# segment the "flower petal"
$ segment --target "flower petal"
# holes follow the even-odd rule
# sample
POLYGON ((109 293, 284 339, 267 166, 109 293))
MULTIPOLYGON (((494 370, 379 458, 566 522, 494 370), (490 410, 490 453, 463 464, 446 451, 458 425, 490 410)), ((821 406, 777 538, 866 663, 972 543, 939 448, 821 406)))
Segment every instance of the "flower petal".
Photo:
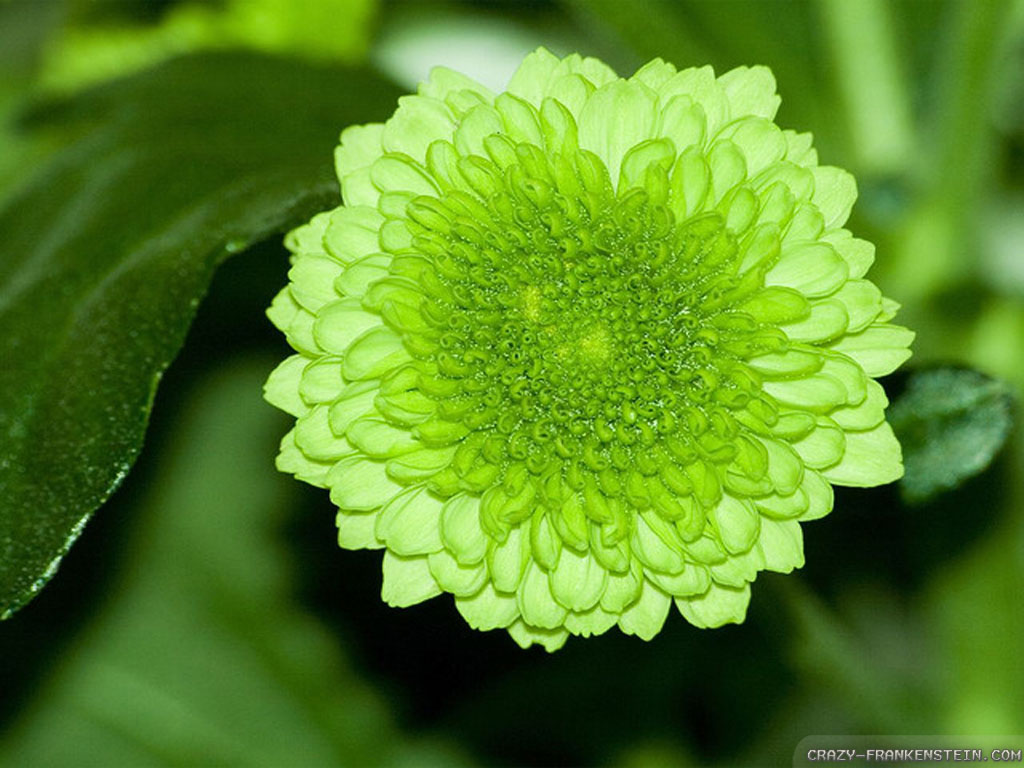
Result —
POLYGON ((672 575, 650 572, 646 574, 648 579, 655 584, 670 596, 691 596, 705 593, 712 582, 707 568, 693 564, 688 563, 681 573, 672 575))
POLYGON ((382 549, 385 543, 376 537, 375 530, 378 514, 374 512, 361 512, 339 511, 336 517, 337 535, 337 540, 340 547, 351 550, 370 549, 382 549))
POLYGON ((343 371, 346 378, 354 381, 379 377, 411 359, 399 336, 389 329, 379 325, 365 332, 349 345, 344 354, 343 371))
POLYGON ((555 599, 562 605, 574 612, 584 612, 594 607, 604 593, 607 583, 607 572, 588 552, 580 554, 568 548, 564 548, 559 559, 557 567, 550 573, 550 590, 555 599))
POLYGON ((370 511, 380 508, 404 490, 402 486, 391 480, 386 474, 384 463, 355 455, 340 460, 329 473, 327 479, 331 489, 331 499, 339 508, 358 511, 370 511))
POLYGON ((375 533, 377 537, 385 542, 390 550, 399 555, 408 556, 431 554, 443 549, 439 530, 440 526, 441 502, 423 487, 412 487, 393 497, 378 513, 375 533))
POLYGON ((656 99, 654 93, 640 83, 630 83, 626 81, 614 81, 597 89, 589 98, 581 111, 578 121, 578 139, 580 148, 592 151, 600 157, 609 171, 613 185, 617 184, 620 166, 627 151, 637 144, 652 136, 656 118, 656 99))
POLYGON ((846 221, 857 197, 857 186, 854 177, 848 172, 842 169, 830 166, 819 166, 811 169, 815 184, 812 201, 818 208, 823 216, 826 229, 840 228, 846 221))
POLYGON ((743 623, 750 598, 750 589, 749 584, 737 589, 713 584, 703 596, 688 598, 677 598, 675 602, 678 609, 685 619, 695 626, 702 628, 716 628, 728 623, 743 623))
POLYGON ((716 139, 729 139, 737 146, 745 158, 747 174, 752 177, 784 158, 787 147, 786 141, 781 130, 772 122, 763 118, 747 116, 733 121, 720 131, 716 139))
POLYGON ((649 581, 644 580, 639 598, 622 613, 618 623, 620 628, 624 633, 635 635, 644 640, 651 640, 661 629, 667 616, 670 604, 670 597, 649 581))
POLYGON ((505 540, 499 543, 492 540, 489 544, 486 560, 492 583, 497 590, 504 592, 513 593, 517 590, 529 560, 529 537, 521 532, 520 528, 513 528, 508 534, 505 540))
POLYGON ((541 645, 547 651, 551 653, 561 648, 567 639, 569 634, 566 629, 544 629, 528 625, 522 619, 518 619, 508 627, 509 634, 521 648, 526 649, 535 644, 541 645))
POLYGON ((346 204, 350 206, 375 206, 379 195, 377 190, 369 181, 369 168, 384 152, 381 141, 384 126, 380 123, 347 127, 341 134, 340 143, 335 152, 335 166, 337 175, 340 181, 342 194, 346 204))
MULTIPOLYGON (((341 359, 337 357, 318 357, 302 370, 302 378, 299 384, 299 393, 305 401, 310 403, 333 402, 339 397, 344 390, 346 385, 341 375, 341 359)), ((332 423, 331 430, 335 429, 332 423)))
POLYGON ((757 539, 760 529, 760 518, 752 503, 745 499, 738 499, 728 494, 724 494, 718 505, 710 511, 709 518, 713 525, 724 548, 731 554, 738 554, 748 551, 757 539))
POLYGON ((487 568, 481 563, 474 565, 460 565, 447 551, 443 550, 432 552, 428 557, 428 564, 432 575, 442 589, 458 597, 470 597, 480 592, 487 579, 487 568))
POLYGON ((744 115, 752 115, 769 120, 774 118, 782 99, 776 94, 776 81, 771 70, 763 65, 752 67, 737 67, 719 77, 718 81, 723 87, 729 102, 731 115, 735 118, 744 115))
POLYGON ((295 442, 295 428, 282 437, 279 449, 279 453, 274 464, 279 471, 293 475, 298 479, 318 487, 327 487, 327 476, 334 463, 317 461, 309 458, 299 449, 295 442))
POLYGON ((780 285, 790 287, 809 297, 823 296, 835 292, 848 278, 848 266, 835 249, 825 243, 813 241, 801 243, 787 243, 783 248, 778 261, 766 274, 764 282, 768 285, 780 285))
POLYGON ((297 421, 295 431, 295 442, 305 455, 314 460, 331 461, 356 453, 356 449, 343 437, 334 433, 329 424, 329 407, 321 404, 311 409, 309 413, 297 421))
POLYGON ((531 562, 528 566, 517 591, 517 603, 523 621, 532 626, 547 629, 556 629, 561 627, 567 615, 567 609, 557 602, 552 595, 547 572, 538 564, 531 562))
POLYGON ((476 594, 469 596, 457 596, 455 602, 456 607, 469 625, 475 629, 484 631, 499 628, 507 627, 518 618, 519 613, 515 595, 496 591, 491 584, 485 584, 476 594))
POLYGON ((492 91, 472 78, 444 66, 436 66, 431 69, 427 80, 419 86, 418 93, 422 96, 429 97, 443 101, 449 95, 456 92, 466 90, 472 91, 486 100, 493 100, 494 96, 492 91))
POLYGON ((321 308, 313 325, 313 335, 320 347, 326 352, 336 355, 344 355, 355 340, 371 328, 383 328, 380 316, 366 311, 358 299, 346 298, 337 300, 321 308))
POLYGON ((346 206, 335 209, 331 214, 324 236, 324 243, 328 253, 344 264, 350 263, 380 250, 379 233, 383 218, 376 209, 365 206, 346 206))
MULTIPOLYGON (((382 146, 388 152, 401 153, 410 157, 420 163, 424 162, 428 145, 437 137, 450 135, 457 124, 449 107, 444 102, 437 99, 423 96, 404 96, 398 99, 399 106, 395 113, 385 124, 381 139, 382 146)), ((379 171, 372 171, 374 180, 381 191, 405 187, 382 186, 377 180, 379 171)))
POLYGON ((561 61, 545 48, 541 47, 526 56, 511 78, 506 88, 507 92, 518 96, 535 105, 539 106, 546 93, 547 86, 561 61))
POLYGON ((882 296, 880 291, 872 282, 862 279, 855 279, 847 282, 831 296, 836 300, 842 303, 846 309, 849 319, 847 334, 853 334, 862 331, 878 317, 882 310, 882 296))
POLYGON ((392 260, 390 256, 382 253, 375 253, 361 258, 349 264, 334 282, 334 288, 340 295, 358 298, 362 297, 371 283, 376 280, 386 277, 388 273, 388 267, 392 260))
POLYGON ((764 520, 757 545, 764 558, 766 569, 774 572, 787 573, 804 565, 803 541, 802 530, 798 522, 794 520, 764 520))
POLYGON ((903 327, 885 324, 875 324, 858 333, 842 337, 830 345, 830 349, 848 356, 858 363, 869 377, 880 377, 890 373, 911 356, 909 347, 915 338, 915 333, 903 327))
POLYGON ((823 471, 822 475, 830 482, 837 485, 867 487, 885 484, 898 480, 903 474, 902 450, 890 426, 886 421, 871 430, 846 432, 846 449, 842 459, 839 463, 823 471))
POLYGON ((408 607, 440 594, 441 590, 431 574, 426 557, 399 557, 386 549, 383 560, 383 581, 381 593, 382 599, 391 607, 408 607))
POLYGON ((600 604, 603 609, 616 614, 621 613, 628 606, 638 599, 641 593, 643 581, 643 576, 633 571, 629 571, 625 573, 609 573, 608 580, 605 591, 600 600, 600 604))
POLYGON ((300 396, 299 389, 302 373, 311 359, 302 355, 291 355, 275 368, 268 378, 264 386, 264 399, 272 405, 296 417, 302 417, 311 409, 300 396))
POLYGON ((682 70, 658 88, 657 93, 662 104, 667 103, 675 95, 687 95, 696 103, 702 105, 706 118, 708 135, 714 135, 730 118, 729 102, 724 87, 715 77, 713 69, 709 66, 698 68, 691 68, 682 70))
POLYGON ((565 628, 572 634, 586 637, 599 635, 605 632, 615 625, 619 619, 618 615, 604 610, 599 606, 595 606, 588 611, 580 613, 576 612, 570 612, 565 621, 565 628))
POLYGON ((488 538, 480 523, 479 498, 467 494, 458 494, 444 502, 441 513, 440 533, 443 543, 460 564, 469 565, 479 563, 486 555, 488 538))

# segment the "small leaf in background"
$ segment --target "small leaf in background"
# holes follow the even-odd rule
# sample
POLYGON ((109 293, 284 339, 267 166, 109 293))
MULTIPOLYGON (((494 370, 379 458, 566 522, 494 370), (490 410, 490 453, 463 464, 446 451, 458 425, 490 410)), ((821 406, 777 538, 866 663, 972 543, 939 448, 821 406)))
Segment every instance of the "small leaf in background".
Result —
POLYGON ((141 505, 137 529, 127 545, 128 561, 103 608, 0 742, 0 765, 150 766, 191 765, 243 766, 460 765, 464 760, 443 742, 400 732, 386 701, 344 658, 337 639, 295 603, 293 570, 278 532, 295 500, 293 487, 267 468, 277 443, 278 416, 260 402, 261 383, 270 365, 261 360, 236 359, 201 382, 163 456, 161 468, 141 505))
POLYGON ((332 179, 331 152, 342 126, 369 120, 392 109, 397 94, 387 82, 369 72, 304 63, 234 52, 183 57, 137 76, 100 87, 36 118, 88 126, 92 130, 65 150, 0 212, 0 436, 3 440, 0 489, 0 617, 7 617, 42 588, 90 515, 120 483, 137 457, 159 377, 178 351, 215 267, 230 255, 335 203, 338 185, 332 179))
POLYGON ((916 373, 910 378, 906 390, 890 409, 889 418, 903 448, 905 475, 901 482, 902 493, 908 501, 922 502, 942 492, 955 488, 987 467, 1002 447, 1012 427, 1011 394, 1004 383, 972 370, 944 368, 916 373))

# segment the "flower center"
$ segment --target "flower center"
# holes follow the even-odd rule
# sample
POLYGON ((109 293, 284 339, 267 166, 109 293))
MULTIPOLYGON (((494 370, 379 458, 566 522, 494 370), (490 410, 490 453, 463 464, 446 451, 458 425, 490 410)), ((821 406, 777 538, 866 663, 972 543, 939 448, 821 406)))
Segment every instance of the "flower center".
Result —
POLYGON ((779 346, 779 338, 733 305, 744 295, 736 239, 717 212, 677 222, 655 183, 614 194, 608 175, 595 172, 592 155, 542 162, 528 145, 519 145, 517 162, 504 167, 473 157, 482 188, 479 198, 454 189, 433 198, 419 197, 409 205, 414 249, 429 259, 420 276, 428 314, 438 327, 430 357, 435 390, 451 393, 439 399, 438 415, 482 437, 462 444, 447 480, 438 480, 438 490, 475 490, 471 472, 482 463, 495 467, 485 478, 508 476, 519 463, 543 487, 545 478, 555 478, 578 490, 591 483, 607 497, 622 497, 641 508, 652 504, 647 491, 627 494, 631 474, 667 476, 673 494, 691 494, 694 486, 683 471, 700 456, 725 465, 736 456, 732 443, 740 428, 732 414, 760 394, 760 379, 742 363, 754 348, 763 351, 779 346))

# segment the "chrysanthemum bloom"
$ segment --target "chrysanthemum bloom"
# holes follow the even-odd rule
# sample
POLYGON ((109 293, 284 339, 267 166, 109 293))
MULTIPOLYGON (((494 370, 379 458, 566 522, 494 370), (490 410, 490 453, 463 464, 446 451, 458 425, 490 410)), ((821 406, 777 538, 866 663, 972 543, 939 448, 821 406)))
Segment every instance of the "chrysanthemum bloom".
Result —
POLYGON ((885 394, 875 380, 904 362, 913 333, 889 323, 897 307, 864 278, 875 248, 842 228, 857 194, 854 179, 842 169, 819 165, 809 135, 779 129, 772 120, 780 101, 768 68, 738 68, 717 78, 709 67, 681 70, 657 59, 626 80, 595 59, 556 57, 542 49, 528 56, 501 95, 453 71, 437 68, 414 96, 403 97, 390 121, 345 129, 336 157, 344 204, 292 232, 285 241, 294 255, 289 284, 268 312, 297 352, 270 375, 266 398, 299 419, 282 443, 278 468, 331 491, 342 548, 383 548, 383 599, 405 607, 447 591, 475 629, 506 628, 518 644, 560 648, 568 634, 594 635, 614 626, 648 640, 660 630, 672 603, 699 628, 743 621, 758 570, 788 572, 803 563, 800 521, 819 519, 833 507, 832 484, 871 487, 902 475, 901 450, 884 418, 885 394))

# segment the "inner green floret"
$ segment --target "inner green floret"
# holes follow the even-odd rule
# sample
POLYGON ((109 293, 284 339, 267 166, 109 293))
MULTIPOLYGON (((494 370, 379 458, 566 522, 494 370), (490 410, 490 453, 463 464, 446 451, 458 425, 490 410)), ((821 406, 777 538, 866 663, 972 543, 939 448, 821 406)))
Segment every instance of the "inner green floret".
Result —
MULTIPOLYGON (((482 522, 500 540, 508 528, 531 517, 539 508, 563 513, 567 500, 583 492, 583 516, 612 528, 606 537, 613 541, 627 534, 626 506, 653 510, 677 525, 686 540, 700 537, 708 510, 721 498, 721 478, 743 492, 771 490, 763 447, 741 439, 737 410, 751 411, 762 420, 775 420, 775 405, 761 396, 761 378, 743 362, 747 357, 782 350, 787 337, 738 308, 763 286, 763 273, 754 268, 740 274, 742 248, 717 211, 677 221, 667 205, 668 178, 664 167, 652 163, 641 186, 613 188, 603 164, 589 152, 546 157, 533 145, 501 143, 506 163, 475 157, 461 159, 460 170, 475 182, 477 196, 453 187, 436 197, 417 197, 406 205, 412 246, 392 262, 393 279, 408 280, 422 300, 382 303, 383 318, 405 334, 407 346, 418 359, 416 389, 437 404, 435 416, 413 432, 428 445, 457 445, 452 463, 430 479, 429 487, 444 497, 463 491, 482 494, 482 522), (738 475, 714 469, 738 466, 746 469, 738 475)), ((587 532, 563 520, 558 530, 584 543, 587 532)))

